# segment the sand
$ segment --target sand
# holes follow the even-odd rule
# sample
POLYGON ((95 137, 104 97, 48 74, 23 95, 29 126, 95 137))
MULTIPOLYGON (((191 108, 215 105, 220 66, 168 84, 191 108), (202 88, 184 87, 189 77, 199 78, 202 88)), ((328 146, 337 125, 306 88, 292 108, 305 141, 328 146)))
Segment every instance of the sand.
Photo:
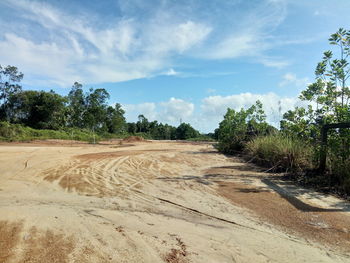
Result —
POLYGON ((0 146, 0 262, 350 262, 350 204, 345 201, 296 186, 279 175, 263 173, 260 169, 237 158, 220 154, 209 144, 162 141, 135 141, 130 144, 124 144, 117 141, 95 145, 55 141, 18 144, 4 143, 0 146))

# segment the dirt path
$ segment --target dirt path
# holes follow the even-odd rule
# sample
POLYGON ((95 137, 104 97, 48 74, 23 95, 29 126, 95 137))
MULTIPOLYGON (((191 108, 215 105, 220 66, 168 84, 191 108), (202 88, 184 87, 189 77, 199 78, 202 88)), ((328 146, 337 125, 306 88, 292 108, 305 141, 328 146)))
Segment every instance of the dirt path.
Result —
POLYGON ((56 141, 51 143, 17 144, 1 144, 0 149, 0 262, 200 262, 350 262, 350 204, 331 196, 327 196, 297 187, 279 176, 260 172, 256 168, 237 159, 218 154, 210 144, 163 142, 140 142, 123 145, 108 143, 97 145, 66 143, 61 144, 56 141))

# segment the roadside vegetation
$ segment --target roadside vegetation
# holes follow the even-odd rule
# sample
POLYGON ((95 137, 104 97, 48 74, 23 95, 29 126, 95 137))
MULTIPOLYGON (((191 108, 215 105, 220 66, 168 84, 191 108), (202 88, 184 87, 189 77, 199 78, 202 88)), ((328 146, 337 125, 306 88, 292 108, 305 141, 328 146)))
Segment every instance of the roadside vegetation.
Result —
POLYGON ((340 29, 329 37, 329 42, 333 50, 324 52, 322 60, 317 66, 315 72, 316 77, 315 82, 311 84, 300 94, 299 98, 308 103, 307 107, 298 107, 285 113, 281 121, 279 130, 268 125, 265 120, 265 116, 262 105, 259 101, 250 108, 238 111, 228 109, 223 121, 219 124, 219 128, 215 132, 218 139, 218 149, 225 153, 231 153, 243 152, 254 162, 267 167, 272 171, 278 171, 289 172, 296 178, 306 183, 310 183, 325 190, 330 190, 350 195, 350 129, 345 128, 329 130, 328 137, 326 171, 318 170, 319 166, 321 149, 321 129, 325 124, 342 123, 350 123, 350 90, 348 84, 348 80, 350 76, 350 68, 348 60, 350 53, 350 31, 340 29))
POLYGON ((0 122, 0 141, 29 141, 34 139, 38 139, 42 140, 47 139, 56 139, 71 140, 86 141, 91 142, 100 140, 100 136, 96 134, 92 134, 90 131, 73 128, 67 128, 63 130, 35 129, 18 124, 12 124, 8 122, 0 122))

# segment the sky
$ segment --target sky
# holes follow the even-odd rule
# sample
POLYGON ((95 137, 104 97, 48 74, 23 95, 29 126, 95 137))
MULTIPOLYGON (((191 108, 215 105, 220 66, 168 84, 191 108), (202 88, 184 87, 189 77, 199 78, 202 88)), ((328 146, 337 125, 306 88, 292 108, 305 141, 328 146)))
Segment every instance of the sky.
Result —
POLYGON ((210 132, 217 128, 228 107, 235 109, 250 107, 257 99, 262 101, 269 123, 277 125, 283 113, 304 103, 298 100, 299 93, 314 81, 314 70, 324 51, 330 49, 327 38, 340 28, 350 29, 350 0, 171 0, 118 0, 94 1, 62 0, 58 1, 0 0, 0 65, 16 65, 24 74, 22 89, 51 90, 66 96, 75 81, 82 83, 85 89, 94 88, 104 88, 111 94, 109 104, 120 103, 126 111, 127 121, 136 121, 139 114, 143 114, 146 118, 178 126, 180 121, 189 123, 202 132, 210 132))

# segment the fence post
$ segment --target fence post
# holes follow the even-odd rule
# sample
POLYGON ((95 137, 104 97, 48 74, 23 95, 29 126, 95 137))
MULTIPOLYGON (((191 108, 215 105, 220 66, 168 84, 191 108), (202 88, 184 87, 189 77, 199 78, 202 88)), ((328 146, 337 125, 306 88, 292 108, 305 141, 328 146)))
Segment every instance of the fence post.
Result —
POLYGON ((350 128, 350 124, 349 122, 347 123, 340 123, 326 124, 322 126, 321 131, 321 146, 320 157, 319 170, 320 172, 324 172, 326 168, 327 150, 327 134, 329 129, 337 129, 350 128))
POLYGON ((323 125, 321 129, 321 143, 320 156, 319 171, 323 173, 324 172, 326 167, 327 151, 327 137, 328 127, 325 125, 323 125))

